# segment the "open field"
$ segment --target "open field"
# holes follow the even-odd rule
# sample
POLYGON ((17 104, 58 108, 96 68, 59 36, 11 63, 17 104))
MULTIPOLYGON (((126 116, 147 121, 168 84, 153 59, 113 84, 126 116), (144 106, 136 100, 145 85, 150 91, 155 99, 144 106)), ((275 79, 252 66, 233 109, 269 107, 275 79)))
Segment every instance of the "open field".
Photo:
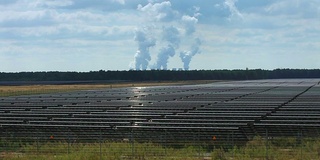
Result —
MULTIPOLYGON (((108 87, 104 88, 40 94, 5 97, 0 98, 1 147, 2 153, 27 154, 28 152, 24 147, 31 148, 32 153, 44 153, 35 151, 48 143, 57 146, 61 145, 76 147, 80 144, 87 144, 93 148, 89 153, 100 153, 99 158, 113 152, 102 146, 108 146, 115 149, 112 145, 130 145, 121 150, 129 150, 131 154, 113 150, 125 159, 144 159, 132 155, 143 155, 151 159, 147 153, 153 149, 158 150, 161 154, 172 158, 171 155, 179 155, 180 159, 187 159, 177 152, 184 152, 191 147, 196 151, 197 155, 202 155, 200 159, 211 158, 211 154, 225 154, 230 159, 235 159, 236 155, 242 159, 264 159, 268 157, 286 155, 292 159, 318 159, 320 155, 319 143, 320 131, 320 79, 283 79, 279 80, 232 81, 192 85, 176 85, 141 87, 133 86, 121 88, 108 87), (145 143, 153 147, 144 147, 145 143), (168 151, 173 148, 174 154, 168 151), (139 150, 139 146, 146 149, 139 150)), ((164 159, 157 153, 151 152, 155 158, 164 159)), ((197 157, 185 154, 191 159, 197 159, 197 157)), ((63 151, 57 151, 62 154, 67 154, 63 151)), ((79 148, 79 152, 85 152, 79 148)))
POLYGON ((109 160, 124 159, 133 159, 138 160, 142 159, 177 160, 248 160, 252 159, 259 160, 269 159, 284 160, 314 160, 320 158, 320 143, 319 139, 305 139, 301 144, 296 144, 296 138, 290 138, 274 139, 267 145, 265 140, 261 137, 257 137, 245 144, 244 146, 227 148, 222 146, 209 150, 208 151, 207 146, 200 146, 196 144, 191 145, 187 145, 183 148, 165 147, 162 145, 151 143, 136 143, 134 144, 122 142, 122 143, 117 142, 75 143, 69 144, 66 142, 55 142, 37 143, 22 145, 14 150, 0 153, 0 159, 7 160, 54 160, 52 159, 66 160, 70 159, 75 160, 88 160, 105 159, 109 160))
POLYGON ((25 95, 38 94, 50 93, 65 92, 69 91, 90 90, 96 89, 111 88, 136 87, 157 86, 175 85, 196 84, 211 83, 216 81, 210 80, 199 80, 197 81, 168 81, 146 82, 124 82, 104 83, 100 83, 94 84, 96 83, 89 84, 83 83, 85 84, 66 84, 48 85, 44 84, 38 85, 35 81, 33 85, 28 84, 27 82, 25 86, 22 81, 22 83, 17 83, 20 85, 0 85, 0 97, 9 96, 25 95))

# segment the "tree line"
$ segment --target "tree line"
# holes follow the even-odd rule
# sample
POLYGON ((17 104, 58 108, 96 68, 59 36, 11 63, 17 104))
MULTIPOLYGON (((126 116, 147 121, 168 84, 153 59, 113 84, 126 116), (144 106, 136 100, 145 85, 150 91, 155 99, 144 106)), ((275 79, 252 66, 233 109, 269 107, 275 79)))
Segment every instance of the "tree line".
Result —
POLYGON ((0 81, 81 81, 104 80, 114 80, 137 81, 150 81, 173 80, 244 80, 267 79, 296 78, 320 78, 320 69, 282 69, 268 70, 256 69, 250 70, 191 70, 187 71, 181 70, 176 71, 170 70, 152 70, 138 71, 134 70, 124 71, 105 71, 105 70, 85 72, 61 72, 57 71, 43 72, 0 72, 0 81))

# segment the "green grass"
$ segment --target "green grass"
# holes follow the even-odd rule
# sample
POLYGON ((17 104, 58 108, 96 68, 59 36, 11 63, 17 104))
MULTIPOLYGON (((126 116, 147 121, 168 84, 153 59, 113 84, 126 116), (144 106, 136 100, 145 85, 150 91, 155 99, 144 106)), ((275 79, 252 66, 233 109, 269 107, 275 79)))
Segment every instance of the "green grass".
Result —
MULTIPOLYGON (((18 142, 5 144, 11 150, 3 151, 1 152, 0 159, 9 160, 51 160, 55 159, 64 160, 94 160, 98 159, 117 160, 127 159, 142 160, 201 160, 205 159, 220 160, 262 160, 267 158, 270 160, 311 160, 320 158, 320 139, 316 138, 316 139, 309 138, 303 139, 301 143, 294 138, 280 138, 269 140, 268 145, 264 139, 259 136, 243 145, 225 149, 221 146, 209 147, 205 145, 197 146, 199 145, 192 144, 177 148, 168 146, 166 147, 152 143, 148 143, 112 142, 107 141, 100 143, 77 143, 69 144, 65 142, 48 142, 39 144, 35 142, 31 144, 18 142), (210 150, 207 148, 214 148, 210 150), (11 144, 11 147, 7 144, 11 144)), ((2 142, 2 146, 3 148, 4 142, 2 142)))
POLYGON ((134 143, 133 147, 132 144, 123 142, 119 143, 114 142, 94 143, 82 143, 70 144, 63 142, 57 142, 53 143, 46 143, 39 146, 35 143, 22 146, 19 150, 15 151, 7 152, 5 157, 4 155, 1 159, 16 160, 49 160, 54 159, 65 160, 69 159, 76 160, 89 160, 104 159, 113 160, 128 159, 133 158, 138 160, 143 159, 149 160, 150 159, 158 160, 167 159, 178 160, 199 159, 196 158, 198 150, 192 147, 187 147, 182 149, 166 148, 156 144, 150 143, 134 143), (101 146, 101 153, 100 150, 100 144, 101 146))

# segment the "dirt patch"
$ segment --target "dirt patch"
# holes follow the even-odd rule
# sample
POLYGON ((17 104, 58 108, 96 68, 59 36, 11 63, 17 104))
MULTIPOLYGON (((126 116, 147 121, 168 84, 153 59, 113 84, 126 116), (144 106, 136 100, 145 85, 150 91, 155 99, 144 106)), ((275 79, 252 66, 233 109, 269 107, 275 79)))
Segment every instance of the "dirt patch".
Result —
POLYGON ((81 84, 59 85, 33 85, 11 86, 0 86, 0 97, 14 96, 23 95, 40 94, 49 93, 64 92, 82 90, 102 89, 105 88, 114 88, 135 87, 160 86, 177 85, 182 85, 201 84, 212 83, 217 81, 209 80, 198 80, 196 81, 163 81, 141 82, 124 82, 120 83, 100 84, 81 84))

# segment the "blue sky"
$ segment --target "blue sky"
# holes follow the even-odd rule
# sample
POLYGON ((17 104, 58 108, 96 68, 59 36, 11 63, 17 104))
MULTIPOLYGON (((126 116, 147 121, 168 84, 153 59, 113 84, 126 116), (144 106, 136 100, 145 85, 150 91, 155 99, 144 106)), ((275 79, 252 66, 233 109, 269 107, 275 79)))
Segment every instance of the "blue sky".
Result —
POLYGON ((180 68, 197 69, 249 69, 305 68, 309 69, 320 68, 320 4, 320 0, 173 0, 169 1, 159 0, 0 0, 0 72, 38 71, 77 71, 106 70, 151 69, 157 68, 164 69, 180 68))

